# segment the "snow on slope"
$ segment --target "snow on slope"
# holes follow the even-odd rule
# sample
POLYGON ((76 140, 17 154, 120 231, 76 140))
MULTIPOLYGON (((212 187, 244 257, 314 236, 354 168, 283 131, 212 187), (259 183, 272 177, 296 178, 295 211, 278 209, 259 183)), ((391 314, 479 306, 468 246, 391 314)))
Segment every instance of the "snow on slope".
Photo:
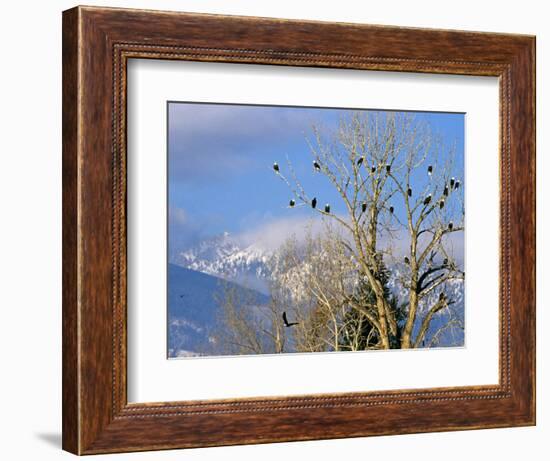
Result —
POLYGON ((171 262, 179 266, 240 283, 260 291, 266 292, 265 279, 270 275, 267 266, 272 254, 255 245, 241 247, 227 232, 218 236, 201 241, 198 245, 180 252, 173 256, 171 262))

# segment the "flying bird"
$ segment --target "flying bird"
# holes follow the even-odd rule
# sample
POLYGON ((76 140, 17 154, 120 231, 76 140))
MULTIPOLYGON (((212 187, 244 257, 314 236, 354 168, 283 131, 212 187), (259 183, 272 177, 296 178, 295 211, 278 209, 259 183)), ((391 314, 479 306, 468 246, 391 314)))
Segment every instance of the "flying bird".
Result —
POLYGON ((311 206, 312 208, 316 208, 317 201, 318 200, 314 197, 311 202, 311 206))
POLYGON ((286 327, 291 327, 300 323, 298 322, 288 322, 287 316, 285 310, 282 315, 283 320, 285 328, 286 327))
POLYGON ((361 209, 363 213, 366 212, 367 208, 367 203, 365 202, 364 201, 361 205, 361 209))
POLYGON ((363 164, 364 159, 365 158, 361 157, 357 160, 357 166, 361 166, 362 162, 363 164))
POLYGON ((390 214, 393 214, 394 210, 394 207, 392 206, 390 206, 389 209, 390 214))
POLYGON ((431 165, 429 165, 427 169, 427 172, 429 176, 431 176, 433 172, 433 166, 431 165))
POLYGON ((407 191, 407 194, 410 198, 412 195, 412 189, 409 187, 407 191))
POLYGON ((408 265, 410 264, 410 261, 408 257, 404 257, 404 263, 408 265))
POLYGON ((330 205, 328 204, 326 204, 324 208, 325 213, 330 213, 330 205))
POLYGON ((453 223, 451 222, 449 222, 448 227, 448 228, 451 232, 453 228, 453 223))
POLYGON ((295 205, 295 200, 291 199, 289 202, 289 206, 292 207, 296 206, 295 205))
POLYGON ((320 171, 321 169, 320 165, 317 161, 313 161, 313 166, 316 171, 320 171))
POLYGON ((275 162, 274 161, 273 166, 274 171, 278 173, 279 171, 279 166, 277 162, 275 162))
POLYGON ((430 193, 424 200, 423 203, 424 205, 428 205, 431 201, 432 197, 430 193))

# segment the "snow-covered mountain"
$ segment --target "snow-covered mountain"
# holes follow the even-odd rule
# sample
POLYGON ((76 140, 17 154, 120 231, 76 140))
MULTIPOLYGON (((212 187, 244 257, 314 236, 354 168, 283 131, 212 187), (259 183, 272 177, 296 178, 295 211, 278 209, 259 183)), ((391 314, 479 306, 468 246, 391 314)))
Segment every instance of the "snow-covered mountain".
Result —
MULTIPOLYGON (((176 253, 171 257, 171 263, 183 267, 227 280, 239 283, 247 287, 267 293, 265 281, 270 278, 270 266, 277 266, 277 264, 269 264, 275 262, 275 254, 271 251, 254 244, 245 246, 226 232, 217 236, 200 241, 197 245, 176 253)), ((402 263, 389 264, 391 274, 388 284, 389 289, 403 299, 407 298, 407 292, 399 281, 406 277, 407 266, 402 263)), ((450 280, 445 287, 446 294, 458 304, 463 303, 464 285, 464 280, 450 280)), ((307 271, 307 267, 296 267, 296 272, 307 271)), ((439 295, 439 291, 435 291, 432 297, 439 295)), ((427 301, 431 303, 431 297, 427 301)))
POLYGON ((243 246, 227 232, 217 236, 203 240, 195 246, 172 255, 171 262, 179 266, 239 283, 245 286, 266 292, 265 279, 270 275, 267 265, 273 254, 255 245, 243 246))
MULTIPOLYGON (((216 284, 223 279, 236 284, 240 290, 249 290, 257 294, 268 295, 267 283, 271 275, 269 267, 277 267, 275 254, 256 245, 243 245, 226 232, 218 236, 204 240, 194 246, 173 254, 171 258, 172 273, 181 275, 181 270, 188 270, 183 279, 173 280, 173 286, 180 290, 182 286, 187 286, 192 293, 197 292, 193 297, 193 306, 206 306, 199 312, 193 312, 193 307, 180 310, 183 304, 188 305, 183 298, 172 297, 170 312, 174 312, 170 338, 173 350, 178 350, 181 356, 185 350, 184 343, 196 344, 198 339, 208 337, 203 328, 216 316, 217 305, 211 294, 217 291, 216 284), (197 322, 197 315, 203 318, 197 322)), ((431 323, 429 332, 433 334, 452 319, 456 320, 456 325, 464 325, 464 280, 450 280, 445 285, 444 291, 447 297, 453 301, 449 307, 438 312, 431 323)), ((407 266, 402 263, 389 264, 391 274, 387 286, 402 302, 406 302, 408 294, 402 282, 407 279, 407 266)), ((462 345, 464 340, 464 327, 458 327, 440 331, 438 345, 462 345)), ((302 292, 299 281, 307 279, 307 273, 310 268, 307 263, 294 268, 290 274, 288 289, 292 290, 294 284, 298 284, 295 291, 302 292)), ((423 316, 437 301, 441 290, 437 289, 424 299, 419 307, 418 329, 423 316)), ((283 275, 282 281, 286 280, 283 275)))

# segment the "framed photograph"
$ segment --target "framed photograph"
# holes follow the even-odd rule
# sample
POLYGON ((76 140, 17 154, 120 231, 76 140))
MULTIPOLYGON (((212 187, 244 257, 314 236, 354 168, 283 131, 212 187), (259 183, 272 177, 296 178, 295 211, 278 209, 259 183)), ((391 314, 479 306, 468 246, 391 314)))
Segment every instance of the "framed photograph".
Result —
POLYGON ((528 36, 87 7, 79 7, 63 12, 63 449, 78 454, 85 454, 532 425, 535 421, 535 38, 528 36))

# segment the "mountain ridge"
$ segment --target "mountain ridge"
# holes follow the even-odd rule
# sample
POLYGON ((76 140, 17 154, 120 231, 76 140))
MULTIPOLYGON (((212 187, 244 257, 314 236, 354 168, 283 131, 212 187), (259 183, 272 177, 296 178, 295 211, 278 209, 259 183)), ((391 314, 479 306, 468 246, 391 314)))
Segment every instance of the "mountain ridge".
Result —
POLYGON ((267 287, 265 281, 269 274, 268 264, 273 255, 270 251, 265 250, 254 244, 246 246, 240 245, 229 233, 225 233, 203 240, 196 245, 183 251, 176 253, 170 263, 183 267, 245 285, 267 294, 267 287))

